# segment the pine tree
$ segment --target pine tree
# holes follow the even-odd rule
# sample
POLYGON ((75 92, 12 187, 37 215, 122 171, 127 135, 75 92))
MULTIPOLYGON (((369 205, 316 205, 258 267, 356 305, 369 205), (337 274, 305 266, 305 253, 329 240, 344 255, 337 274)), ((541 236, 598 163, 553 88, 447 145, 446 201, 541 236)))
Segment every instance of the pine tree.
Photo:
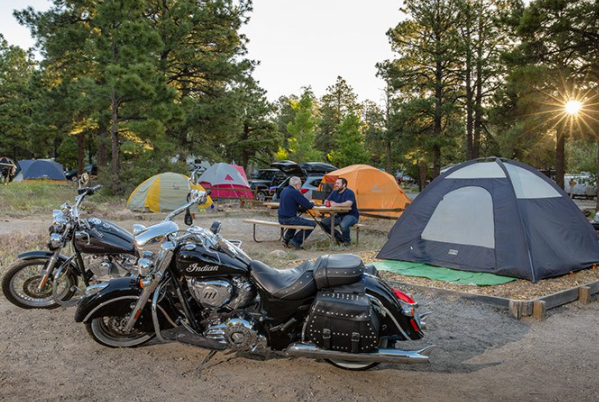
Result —
POLYGON ((322 96, 320 103, 320 118, 318 126, 318 131, 316 139, 316 148, 326 153, 335 145, 335 138, 339 125, 346 115, 352 112, 360 114, 360 106, 357 101, 357 96, 354 92, 352 87, 339 75, 335 84, 328 87, 326 94, 322 96))
POLYGON ((298 163, 322 160, 322 154, 318 150, 314 149, 315 132, 316 124, 314 102, 314 96, 310 88, 305 89, 299 101, 291 100, 291 106, 296 112, 294 120, 288 123, 287 128, 291 136, 288 141, 287 153, 279 153, 285 155, 298 163))
POLYGON ((364 146, 364 137, 360 131, 361 122, 358 116, 350 112, 339 124, 335 141, 336 148, 330 153, 329 157, 333 164, 340 168, 350 165, 357 164, 363 164, 367 163, 369 159, 369 155, 364 146))

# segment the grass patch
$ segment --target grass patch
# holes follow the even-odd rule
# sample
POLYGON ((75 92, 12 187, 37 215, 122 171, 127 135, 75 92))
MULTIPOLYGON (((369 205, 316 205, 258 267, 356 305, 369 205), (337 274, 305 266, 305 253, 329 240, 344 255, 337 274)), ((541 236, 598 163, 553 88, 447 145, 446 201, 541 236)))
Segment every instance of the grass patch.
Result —
POLYGON ((17 259, 18 254, 29 251, 46 249, 46 244, 49 238, 48 232, 43 230, 43 231, 23 233, 18 232, 0 235, 0 277, 2 277, 8 265, 9 265, 17 259))
POLYGON ((22 216, 30 213, 45 212, 50 212, 54 209, 58 209, 63 203, 68 202, 72 203, 76 194, 76 188, 70 185, 56 184, 52 184, 40 182, 33 182, 29 183, 13 183, 6 185, 0 185, 0 212, 6 214, 12 214, 22 216))
MULTIPOLYGON (((74 204, 77 193, 77 189, 72 183, 64 184, 53 184, 42 182, 28 182, 26 183, 12 183, 8 185, 0 185, 0 213, 16 217, 20 217, 38 213, 51 213, 53 209, 58 209, 64 203, 74 204)), ((94 213, 106 217, 112 216, 116 213, 118 218, 123 214, 119 212, 124 209, 124 200, 121 196, 115 197, 101 192, 86 199, 81 207, 81 212, 87 214, 94 213)))

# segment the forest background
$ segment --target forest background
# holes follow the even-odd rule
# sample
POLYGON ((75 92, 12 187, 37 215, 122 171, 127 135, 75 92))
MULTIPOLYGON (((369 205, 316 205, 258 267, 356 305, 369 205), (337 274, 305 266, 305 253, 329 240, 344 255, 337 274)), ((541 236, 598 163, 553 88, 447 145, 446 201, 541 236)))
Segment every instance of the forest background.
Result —
POLYGON ((272 160, 327 161, 341 167, 358 163, 368 163, 392 173, 399 170, 418 179, 421 186, 441 173, 441 167, 474 158, 496 156, 519 160, 541 169, 554 170, 557 183, 563 187, 565 171, 592 173, 596 181, 599 155, 599 3, 588 0, 536 0, 526 4, 518 0, 405 0, 397 5, 405 17, 386 32, 395 57, 377 63, 378 75, 385 80, 385 102, 359 101, 350 83, 340 76, 317 98, 308 84, 297 94, 288 94, 271 103, 252 74, 258 61, 247 58, 247 39, 240 31, 253 12, 250 0, 54 0, 50 10, 39 12, 29 8, 14 12, 20 24, 30 28, 39 57, 0 38, 0 154, 17 159, 54 158, 66 167, 82 170, 86 163, 97 163, 101 179, 113 194, 125 194, 146 178, 163 171, 186 171, 185 158, 192 155, 203 160, 235 162, 243 166, 267 166, 272 160))

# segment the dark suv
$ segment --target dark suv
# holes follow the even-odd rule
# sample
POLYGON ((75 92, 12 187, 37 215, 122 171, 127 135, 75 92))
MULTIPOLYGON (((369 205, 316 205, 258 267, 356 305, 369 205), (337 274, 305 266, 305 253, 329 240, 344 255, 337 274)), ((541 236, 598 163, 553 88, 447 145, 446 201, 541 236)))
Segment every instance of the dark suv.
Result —
POLYGON ((277 186, 286 179, 286 175, 278 169, 259 169, 252 174, 252 179, 249 181, 250 189, 254 192, 256 200, 263 201, 269 196, 269 188, 273 186, 277 186))
POLYGON ((285 160, 273 163, 269 165, 277 168, 288 176, 281 184, 276 187, 273 196, 273 200, 278 200, 282 190, 289 185, 289 180, 291 176, 296 176, 300 177, 303 183, 310 182, 317 177, 321 179, 326 174, 338 169, 330 164, 322 162, 306 162, 298 164, 292 161, 285 160))

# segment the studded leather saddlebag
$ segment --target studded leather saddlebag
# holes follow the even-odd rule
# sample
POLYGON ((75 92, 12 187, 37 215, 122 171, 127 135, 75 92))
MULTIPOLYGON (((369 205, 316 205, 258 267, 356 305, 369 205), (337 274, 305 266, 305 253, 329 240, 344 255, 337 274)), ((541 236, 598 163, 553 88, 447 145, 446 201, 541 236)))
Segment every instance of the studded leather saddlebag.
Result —
POLYGON ((379 339, 379 320, 364 292, 336 292, 332 290, 318 293, 312 305, 306 329, 306 337, 315 344, 324 349, 353 353, 360 353, 372 351, 378 347, 379 339))

